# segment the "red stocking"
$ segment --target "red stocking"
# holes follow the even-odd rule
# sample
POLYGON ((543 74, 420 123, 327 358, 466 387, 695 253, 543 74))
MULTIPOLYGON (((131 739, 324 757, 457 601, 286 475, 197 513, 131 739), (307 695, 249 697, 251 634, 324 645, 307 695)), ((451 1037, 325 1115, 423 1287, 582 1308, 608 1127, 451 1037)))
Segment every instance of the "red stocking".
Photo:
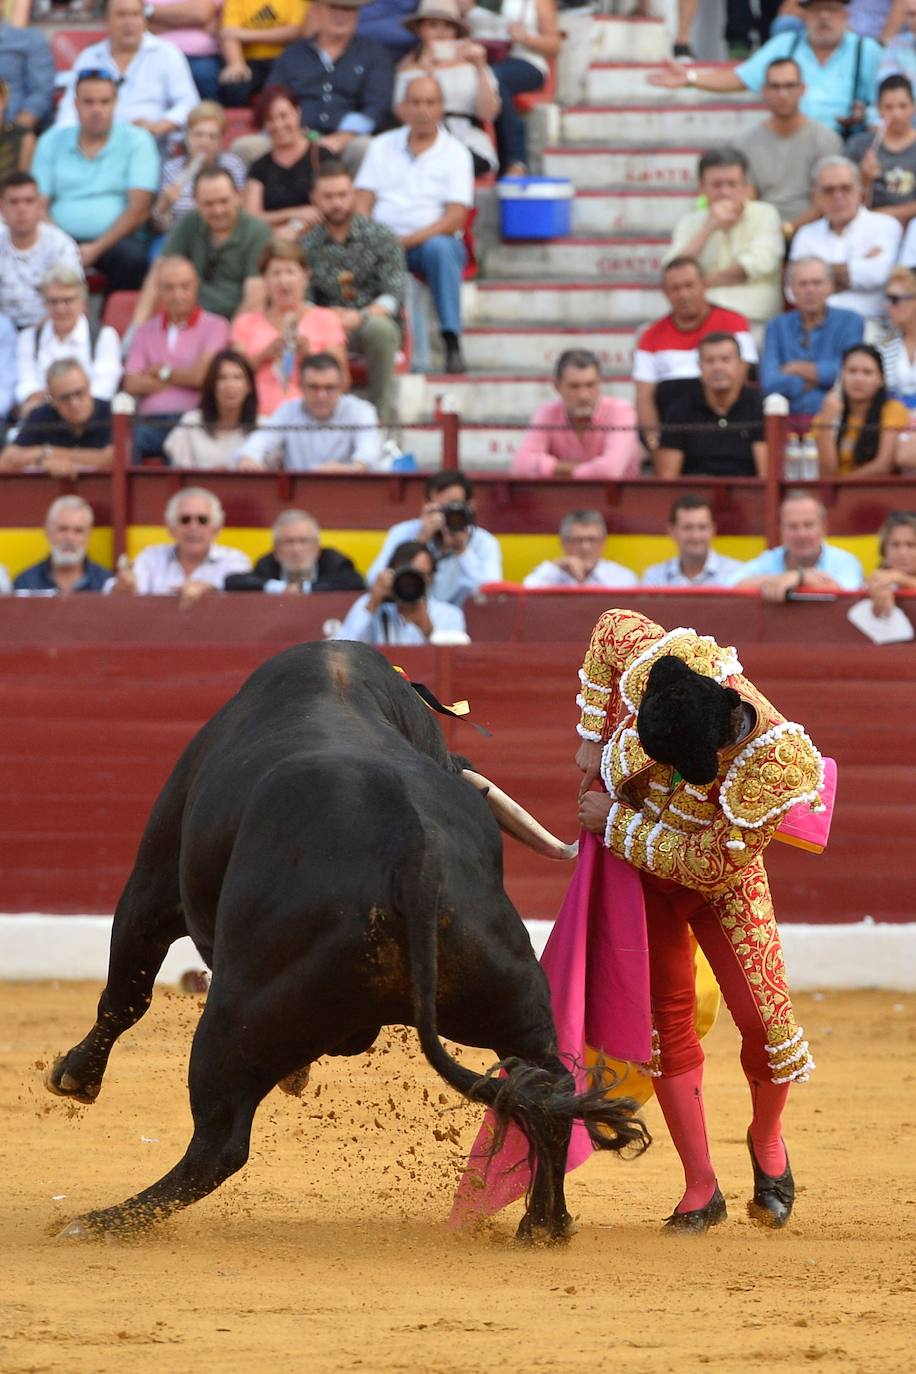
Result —
POLYGON ((716 1177, 710 1156, 702 1094, 702 1064, 684 1073, 657 1078, 654 1084, 656 1096, 684 1170, 685 1180, 685 1192, 675 1211, 680 1212, 696 1210, 705 1206, 710 1200, 716 1185, 716 1177))
POLYGON ((753 1117, 750 1129, 750 1135, 757 1161, 761 1169, 770 1176, 778 1177, 785 1171, 787 1164, 786 1150, 781 1137, 781 1117, 789 1092, 789 1084, 775 1084, 768 1080, 759 1079, 748 1076, 753 1106, 753 1117))

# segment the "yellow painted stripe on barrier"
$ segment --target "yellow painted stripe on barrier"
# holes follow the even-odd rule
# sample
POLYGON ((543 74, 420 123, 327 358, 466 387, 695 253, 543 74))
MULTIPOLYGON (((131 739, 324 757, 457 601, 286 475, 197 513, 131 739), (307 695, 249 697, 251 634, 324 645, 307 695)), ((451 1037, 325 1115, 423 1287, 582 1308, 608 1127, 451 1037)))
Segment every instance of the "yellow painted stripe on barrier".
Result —
MULTIPOLYGON (((520 582, 539 562, 559 556, 562 551, 557 536, 537 534, 504 534, 498 536, 502 550, 505 581, 520 582)), ((641 574, 646 567, 674 556, 675 546, 667 537, 654 535, 611 536, 606 547, 606 556, 641 574)), ((0 562, 12 576, 47 556, 47 546, 43 530, 32 528, 7 528, 0 530, 0 562)), ((347 554, 364 575, 382 546, 384 531, 374 530, 322 530, 322 542, 347 554)), ((271 548, 271 531, 257 527, 228 527, 220 534, 220 542, 243 550, 254 562, 271 548)), ((877 542, 874 535, 838 537, 832 543, 853 552, 862 562, 867 574, 874 570, 878 562, 877 542)), ((754 557, 766 546, 759 536, 724 536, 715 541, 719 552, 744 561, 754 557)), ((134 526, 128 530, 128 553, 133 558, 147 545, 169 541, 165 526, 134 526)), ((107 567, 113 566, 113 542, 111 528, 96 527, 90 537, 89 557, 107 567)))

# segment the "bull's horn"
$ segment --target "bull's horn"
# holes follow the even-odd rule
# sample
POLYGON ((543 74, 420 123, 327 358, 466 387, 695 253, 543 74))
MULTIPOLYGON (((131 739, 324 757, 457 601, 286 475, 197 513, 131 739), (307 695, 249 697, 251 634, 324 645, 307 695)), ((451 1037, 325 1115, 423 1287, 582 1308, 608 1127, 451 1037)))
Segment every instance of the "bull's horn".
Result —
POLYGON ((576 858, 578 851, 578 843, 566 844, 553 835, 516 801, 482 775, 465 768, 462 775, 483 793, 501 828, 541 854, 556 860, 568 860, 576 858))

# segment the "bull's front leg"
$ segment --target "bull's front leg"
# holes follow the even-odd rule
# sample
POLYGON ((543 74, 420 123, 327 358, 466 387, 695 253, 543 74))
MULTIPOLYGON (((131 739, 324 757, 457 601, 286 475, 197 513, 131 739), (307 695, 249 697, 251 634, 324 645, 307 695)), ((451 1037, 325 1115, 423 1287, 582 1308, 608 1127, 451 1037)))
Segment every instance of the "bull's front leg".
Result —
POLYGON ((45 1076, 45 1085, 52 1093, 91 1105, 98 1097, 111 1050, 118 1037, 142 1017, 150 1005, 155 978, 172 943, 186 932, 180 911, 177 875, 152 880, 148 873, 139 877, 135 869, 116 909, 112 932, 107 983, 99 1001, 95 1023, 84 1039, 55 1061, 45 1076))

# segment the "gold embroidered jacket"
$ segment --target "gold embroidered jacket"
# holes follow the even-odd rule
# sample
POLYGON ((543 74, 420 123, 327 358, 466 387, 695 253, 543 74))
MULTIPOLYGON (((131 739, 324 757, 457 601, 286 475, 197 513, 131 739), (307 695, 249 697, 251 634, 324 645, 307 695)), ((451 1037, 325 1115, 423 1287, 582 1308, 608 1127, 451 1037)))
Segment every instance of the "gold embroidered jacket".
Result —
POLYGON ((801 800, 816 806, 823 781, 823 761, 801 726, 787 721, 743 675, 735 651, 684 627, 667 632, 643 615, 627 610, 611 609, 598 620, 579 676, 581 717, 578 732, 583 738, 603 743, 601 775, 612 801, 605 836, 607 846, 634 866, 703 893, 715 894, 750 876, 749 867, 759 862, 784 813, 801 800), (756 713, 752 732, 730 751, 722 751, 717 780, 702 788, 674 779, 673 767, 650 760, 642 748, 636 729, 636 717, 652 664, 664 654, 675 654, 695 670, 735 689, 756 713))

